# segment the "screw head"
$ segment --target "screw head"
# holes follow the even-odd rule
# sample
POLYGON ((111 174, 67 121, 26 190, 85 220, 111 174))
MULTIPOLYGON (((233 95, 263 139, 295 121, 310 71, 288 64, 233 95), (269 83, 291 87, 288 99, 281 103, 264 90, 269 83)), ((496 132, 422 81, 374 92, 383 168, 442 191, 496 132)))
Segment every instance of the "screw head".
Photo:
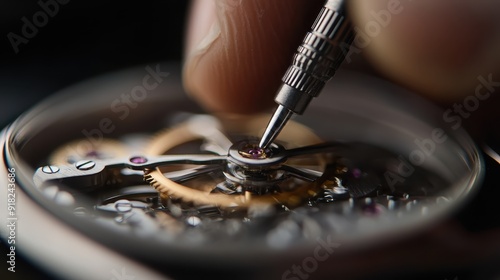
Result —
POLYGON ((49 165, 42 167, 42 172, 46 173, 47 174, 53 174, 59 172, 60 170, 57 166, 49 165))
POLYGON ((124 213, 132 211, 133 206, 131 202, 128 200, 119 200, 115 202, 115 207, 118 212, 123 213, 124 213))
POLYGON ((95 167, 96 163, 94 161, 90 160, 81 160, 75 163, 75 167, 79 170, 84 170, 82 171, 89 170, 95 167))

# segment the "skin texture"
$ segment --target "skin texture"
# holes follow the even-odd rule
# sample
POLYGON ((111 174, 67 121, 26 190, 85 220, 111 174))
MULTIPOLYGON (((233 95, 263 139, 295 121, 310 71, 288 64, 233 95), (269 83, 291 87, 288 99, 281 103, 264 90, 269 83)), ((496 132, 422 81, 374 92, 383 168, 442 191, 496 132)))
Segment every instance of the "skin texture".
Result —
MULTIPOLYGON (((445 0, 441 1, 421 0, 417 1, 401 0, 396 13, 390 13, 388 24, 377 33, 373 32, 374 36, 370 37, 370 42, 365 49, 366 56, 375 67, 390 78, 406 87, 439 101, 459 100, 472 93, 478 83, 477 76, 500 72, 500 48, 499 23, 500 5, 495 1, 463 1, 445 0)), ((352 17, 358 28, 367 33, 367 25, 377 17, 373 14, 380 14, 384 11, 391 11, 389 1, 377 1, 355 0, 351 2, 352 17)))
POLYGON ((186 44, 186 59, 184 69, 184 84, 188 92, 210 110, 249 113, 262 109, 262 103, 268 107, 272 105, 274 95, 280 84, 282 76, 286 69, 295 50, 300 43, 304 34, 312 24, 316 14, 323 4, 323 0, 319 1, 288 0, 270 1, 227 0, 223 1, 202 0, 193 2, 186 44))
MULTIPOLYGON (((350 15, 355 26, 367 35, 368 43, 356 45, 358 51, 382 76, 440 102, 459 101, 473 93, 478 83, 478 75, 494 74, 494 81, 500 81, 500 51, 499 18, 500 5, 498 1, 446 0, 441 1, 423 0, 350 0, 350 15), (377 20, 376 14, 390 12, 391 18, 378 32, 367 31, 367 24, 377 20)), ((273 99, 282 77, 291 60, 294 51, 311 25, 323 2, 316 0, 198 0, 193 2, 186 37, 186 54, 184 68, 184 82, 186 90, 208 110, 242 113, 254 112, 273 105, 273 99)))

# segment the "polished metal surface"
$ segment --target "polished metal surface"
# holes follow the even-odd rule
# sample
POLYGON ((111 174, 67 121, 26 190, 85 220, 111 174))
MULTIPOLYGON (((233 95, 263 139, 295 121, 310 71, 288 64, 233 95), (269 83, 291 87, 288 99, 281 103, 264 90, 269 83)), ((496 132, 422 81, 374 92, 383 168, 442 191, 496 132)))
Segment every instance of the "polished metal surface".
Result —
POLYGON ((328 0, 317 17, 311 29, 306 35, 294 56, 293 61, 282 79, 283 84, 277 94, 275 100, 279 105, 268 125, 259 144, 261 148, 265 148, 274 140, 293 113, 302 114, 306 109, 313 98, 318 96, 327 82, 332 78, 347 54, 354 37, 354 32, 347 17, 345 1, 337 0, 328 0))
MULTIPOLYGON (((19 250, 39 264, 63 278, 80 278, 111 279, 113 271, 121 272, 123 264, 137 278, 151 279, 164 278, 183 265, 182 276, 209 268, 223 274, 234 272, 235 276, 249 275, 249 279, 280 278, 289 265, 300 262, 312 253, 319 239, 340 245, 314 276, 356 274, 365 270, 342 265, 348 259, 352 265, 359 263, 355 248, 365 248, 421 232, 463 204, 479 186, 483 169, 481 157, 472 141, 464 131, 443 128, 449 137, 402 181, 390 186, 384 177, 385 173, 398 175, 404 159, 415 150, 414 140, 428 138, 439 124, 430 115, 434 108, 422 100, 412 99, 411 104, 403 91, 356 73, 339 73, 343 78, 326 88, 333 93, 324 96, 325 102, 315 105, 308 116, 290 121, 269 149, 258 149, 258 136, 270 115, 235 116, 209 115, 185 96, 180 87, 180 79, 174 78, 134 109, 132 117, 122 120, 108 106, 144 75, 139 69, 131 74, 123 73, 84 83, 35 108, 14 123, 4 132, 2 172, 13 167, 16 171, 19 216, 19 250), (110 119, 115 127, 114 133, 97 132, 102 119, 110 119), (416 105, 426 110, 414 110, 416 105)), ((0 229, 2 238, 8 237, 5 227, 0 229)), ((6 192, 1 192, 0 199, 7 199, 6 192)))

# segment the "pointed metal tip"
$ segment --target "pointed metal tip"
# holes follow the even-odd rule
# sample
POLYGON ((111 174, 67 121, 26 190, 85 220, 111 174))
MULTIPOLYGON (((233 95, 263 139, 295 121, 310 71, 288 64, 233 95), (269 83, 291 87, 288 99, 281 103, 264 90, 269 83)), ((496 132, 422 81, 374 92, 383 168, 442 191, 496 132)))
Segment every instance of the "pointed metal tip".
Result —
POLYGON ((263 149, 267 148, 275 139, 289 120, 293 113, 292 111, 288 109, 281 105, 279 105, 269 122, 263 135, 259 143, 259 147, 263 149))
MULTIPOLYGON (((266 133, 265 132, 261 139, 259 143, 259 148, 264 149, 266 149, 270 144, 273 140, 271 139, 270 134, 266 133)), ((266 130, 267 132, 267 129, 266 130)))

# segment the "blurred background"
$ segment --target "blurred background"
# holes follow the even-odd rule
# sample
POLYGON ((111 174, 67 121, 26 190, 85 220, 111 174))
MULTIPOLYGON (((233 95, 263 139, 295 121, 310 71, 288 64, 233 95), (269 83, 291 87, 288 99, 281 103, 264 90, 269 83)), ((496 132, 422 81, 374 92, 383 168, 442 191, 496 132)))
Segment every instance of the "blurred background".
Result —
POLYGON ((65 87, 97 75, 137 65, 166 60, 180 60, 182 56, 183 34, 186 13, 189 1, 170 1, 150 0, 138 2, 120 3, 108 0, 98 1, 68 1, 66 5, 59 4, 59 11, 47 21, 27 43, 19 43, 17 54, 8 37, 9 32, 22 36, 23 16, 33 23, 33 15, 43 9, 36 1, 0 1, 0 94, 1 98, 0 123, 2 127, 12 121, 20 114, 45 97, 65 87))
MULTIPOLYGON (((7 36, 12 32, 22 37, 23 17, 33 22, 33 15, 42 9, 36 1, 11 1, 0 1, 0 98, 0 125, 4 127, 39 101, 63 88, 95 76, 133 66, 161 61, 182 59, 183 35, 189 1, 180 0, 172 1, 151 0, 136 2, 119 2, 107 0, 95 1, 81 1, 69 0, 67 4, 59 4, 59 9, 36 34, 25 43, 19 43, 17 54, 7 36)), ((498 163, 485 156, 487 167, 486 181, 479 194, 449 221, 463 232, 461 242, 469 236, 477 236, 500 229, 500 219, 498 215, 499 178, 500 170, 498 163)), ((449 265, 438 271, 420 271, 419 274, 406 275, 404 279, 489 279, 495 273, 490 270, 499 259, 492 257, 492 263, 449 265)), ((34 266, 27 260, 18 261, 16 275, 8 274, 9 278, 5 278, 4 265, 0 273, 1 279, 52 279, 50 274, 34 266)), ((6 248, 2 242, 1 261, 5 263, 6 248)), ((488 139, 488 144, 497 149, 498 140, 488 139)), ((370 67, 366 65, 362 69, 373 73, 370 67)), ((357 67, 355 62, 349 67, 357 67)), ((362 60, 362 56, 355 56, 362 60)))

